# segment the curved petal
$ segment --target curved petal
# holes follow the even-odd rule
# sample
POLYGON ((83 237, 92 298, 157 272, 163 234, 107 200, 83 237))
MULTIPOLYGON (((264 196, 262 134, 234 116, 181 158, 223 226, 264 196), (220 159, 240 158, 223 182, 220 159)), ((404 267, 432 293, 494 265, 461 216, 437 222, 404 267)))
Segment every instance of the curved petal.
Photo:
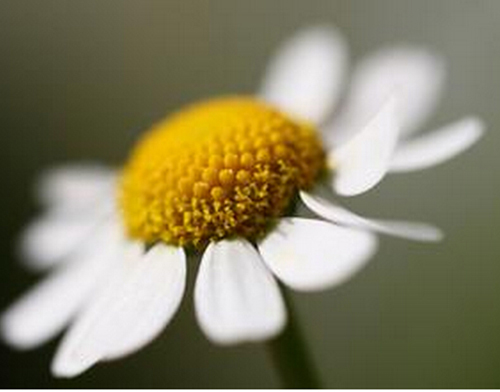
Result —
POLYGON ((285 325, 286 317, 285 306, 276 282, 263 263, 261 258, 255 248, 247 241, 243 239, 224 240, 210 244, 203 255, 196 282, 194 296, 197 319, 203 331, 211 341, 221 344, 231 344, 249 341, 256 341, 271 338, 280 332, 285 325))
POLYGON ((481 120, 473 117, 468 117, 435 131, 409 141, 398 147, 391 163, 390 171, 395 172, 407 172, 425 169, 445 162, 453 158, 467 149, 477 142, 484 133, 484 125, 481 120))
POLYGON ((377 114, 364 129, 347 142, 331 152, 329 158, 329 164, 335 172, 333 180, 333 188, 339 195, 346 196, 358 195, 369 190, 378 184, 388 171, 392 156, 398 140, 399 128, 396 118, 396 103, 395 98, 391 97, 377 114))
POLYGON ((182 249, 161 244, 157 244, 144 255, 140 247, 135 245, 128 257, 120 263, 104 290, 100 292, 93 302, 78 318, 62 342, 52 364, 52 374, 61 377, 71 377, 80 374, 99 361, 117 358, 138 350, 155 338, 172 318, 180 303, 184 292, 186 275, 186 259, 182 249))
POLYGON ((378 220, 362 217, 336 204, 321 197, 301 191, 300 193, 301 199, 309 209, 318 215, 328 220, 338 224, 352 227, 376 232, 388 235, 417 241, 428 242, 433 242, 442 240, 443 234, 439 229, 431 225, 425 223, 387 220, 378 220))
POLYGON ((119 238, 119 234, 113 228, 107 227, 101 231, 102 235, 95 242, 92 247, 75 254, 71 261, 56 271, 26 294, 6 311, 1 317, 1 329, 4 340, 13 346, 20 349, 28 349, 38 346, 54 337, 63 330, 81 307, 91 296, 93 291, 105 277, 121 253, 123 245, 119 238))
POLYGON ((36 187, 38 198, 43 205, 56 209, 63 208, 74 210, 85 209, 99 203, 103 200, 112 199, 117 175, 115 170, 94 164, 87 164, 83 163, 63 166, 47 169, 43 172, 39 179, 36 187))
POLYGON ((379 104, 385 100, 393 91, 397 91, 402 103, 398 103, 398 118, 400 122, 402 135, 407 135, 418 129, 428 117, 436 106, 440 96, 445 76, 445 69, 443 60, 436 55, 423 49, 408 47, 397 47, 381 50, 361 61, 354 71, 350 92, 347 103, 348 116, 352 118, 364 118, 375 110, 379 104))
POLYGON ((274 274, 285 284, 296 290, 307 291, 313 291, 336 286, 346 281, 363 267, 376 250, 377 241, 375 236, 367 232, 359 231, 341 227, 323 221, 298 218, 284 218, 279 221, 278 226, 259 243, 259 250, 265 262, 274 274))
POLYGON ((268 66, 259 94, 268 102, 276 105, 281 109, 291 114, 317 124, 325 120, 326 116, 330 113, 337 102, 341 91, 348 60, 347 47, 339 33, 330 27, 316 27, 304 31, 294 36, 281 47, 268 66))

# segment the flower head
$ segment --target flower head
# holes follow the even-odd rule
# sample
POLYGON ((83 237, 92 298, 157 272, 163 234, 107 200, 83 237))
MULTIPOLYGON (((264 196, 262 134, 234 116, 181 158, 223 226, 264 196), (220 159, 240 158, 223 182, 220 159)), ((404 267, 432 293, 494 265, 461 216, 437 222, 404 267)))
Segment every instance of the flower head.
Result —
POLYGON ((238 97, 215 100, 193 106, 157 125, 139 143, 122 175, 120 190, 120 206, 129 236, 148 243, 159 241, 181 246, 190 245, 201 247, 209 242, 237 236, 252 240, 263 235, 273 219, 282 215, 297 190, 311 187, 325 165, 325 155, 315 130, 311 127, 293 120, 271 107, 254 99, 238 97))
POLYGON ((294 289, 306 291, 332 287, 347 280, 363 267, 377 249, 376 232, 421 241, 437 241, 443 236, 438 229, 423 223, 367 219, 349 211, 317 190, 329 184, 336 195, 346 197, 364 193, 379 184, 386 174, 427 168, 447 160, 473 144, 482 133, 482 123, 472 116, 425 136, 410 137, 435 105, 445 71, 439 58, 425 51, 409 48, 384 50, 362 62, 354 71, 350 90, 340 110, 333 111, 342 89, 347 63, 346 45, 336 31, 328 28, 316 28, 299 34, 284 45, 269 66, 264 82, 256 97, 230 97, 214 99, 186 108, 157 124, 141 138, 126 164, 118 171, 94 167, 69 167, 49 171, 41 180, 38 193, 48 212, 25 230, 21 248, 30 267, 55 269, 49 276, 8 310, 2 317, 2 332, 6 341, 19 348, 31 348, 45 342, 69 326, 51 366, 55 375, 68 377, 82 373, 97 362, 115 359, 136 351, 157 336, 172 319, 184 296, 186 275, 185 247, 196 248, 201 256, 194 292, 196 316, 203 331, 212 342, 228 344, 268 339, 279 333, 286 323, 286 311, 277 280, 294 289), (322 219, 307 219, 291 215, 299 201, 322 219))

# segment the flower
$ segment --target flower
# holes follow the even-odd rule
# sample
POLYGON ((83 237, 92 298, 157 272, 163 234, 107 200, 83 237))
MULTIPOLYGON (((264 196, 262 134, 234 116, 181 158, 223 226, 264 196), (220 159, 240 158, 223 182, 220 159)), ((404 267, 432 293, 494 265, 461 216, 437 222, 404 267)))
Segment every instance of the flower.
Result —
POLYGON ((347 48, 337 31, 321 27, 301 32, 282 46, 271 63, 257 97, 225 97, 191 106, 155 125, 141 140, 120 172, 99 166, 77 165, 48 170, 41 178, 37 195, 47 211, 24 231, 20 248, 29 266, 38 270, 53 269, 49 276, 6 311, 1 320, 3 338, 13 346, 26 349, 40 345, 69 327, 53 360, 52 371, 58 377, 76 376, 100 361, 112 360, 136 351, 157 336, 173 317, 185 292, 186 268, 185 247, 203 252, 194 289, 195 314, 203 331, 212 342, 228 344, 268 339, 281 332, 286 322, 286 311, 277 280, 297 291, 319 290, 341 284, 362 268, 377 249, 377 232, 421 241, 438 241, 442 236, 439 230, 428 224, 367 219, 352 213, 318 191, 321 184, 329 184, 337 195, 346 197, 364 193, 376 186, 388 171, 401 172, 426 168, 447 160, 473 144, 482 135, 482 123, 472 116, 428 135, 407 138, 434 108, 445 71, 438 57, 420 49, 405 48, 382 50, 361 63, 354 71, 350 90, 333 121, 327 121, 339 99, 347 67, 347 48), (322 219, 286 216, 295 202, 301 202, 322 219))

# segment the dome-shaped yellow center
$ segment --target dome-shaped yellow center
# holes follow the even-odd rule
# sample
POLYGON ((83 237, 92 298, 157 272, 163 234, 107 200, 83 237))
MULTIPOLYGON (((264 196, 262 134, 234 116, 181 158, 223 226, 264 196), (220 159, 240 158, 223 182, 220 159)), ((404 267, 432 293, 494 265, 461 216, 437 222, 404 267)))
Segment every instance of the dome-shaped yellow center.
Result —
POLYGON ((137 146, 123 172, 120 191, 120 204, 128 234, 132 237, 150 243, 161 240, 171 244, 202 246, 208 241, 237 236, 254 239, 264 233, 274 218, 283 214, 297 190, 310 187, 324 165, 324 153, 314 129, 308 125, 293 120, 270 106, 252 99, 240 97, 214 100, 191 106, 154 126, 143 138, 137 146))

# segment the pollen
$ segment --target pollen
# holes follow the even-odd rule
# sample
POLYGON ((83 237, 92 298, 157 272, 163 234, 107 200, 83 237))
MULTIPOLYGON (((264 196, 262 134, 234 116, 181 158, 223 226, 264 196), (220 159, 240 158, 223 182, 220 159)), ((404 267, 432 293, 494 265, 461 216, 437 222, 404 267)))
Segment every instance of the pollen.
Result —
POLYGON ((306 189, 313 185, 325 165, 325 155, 315 130, 312 126, 292 119, 270 106, 251 98, 237 97, 218 99, 192 105, 152 127, 137 144, 123 170, 119 192, 119 204, 129 237, 149 243, 160 241, 175 245, 201 247, 209 241, 238 236, 253 240, 266 233, 274 218, 283 215, 299 189, 306 189))

